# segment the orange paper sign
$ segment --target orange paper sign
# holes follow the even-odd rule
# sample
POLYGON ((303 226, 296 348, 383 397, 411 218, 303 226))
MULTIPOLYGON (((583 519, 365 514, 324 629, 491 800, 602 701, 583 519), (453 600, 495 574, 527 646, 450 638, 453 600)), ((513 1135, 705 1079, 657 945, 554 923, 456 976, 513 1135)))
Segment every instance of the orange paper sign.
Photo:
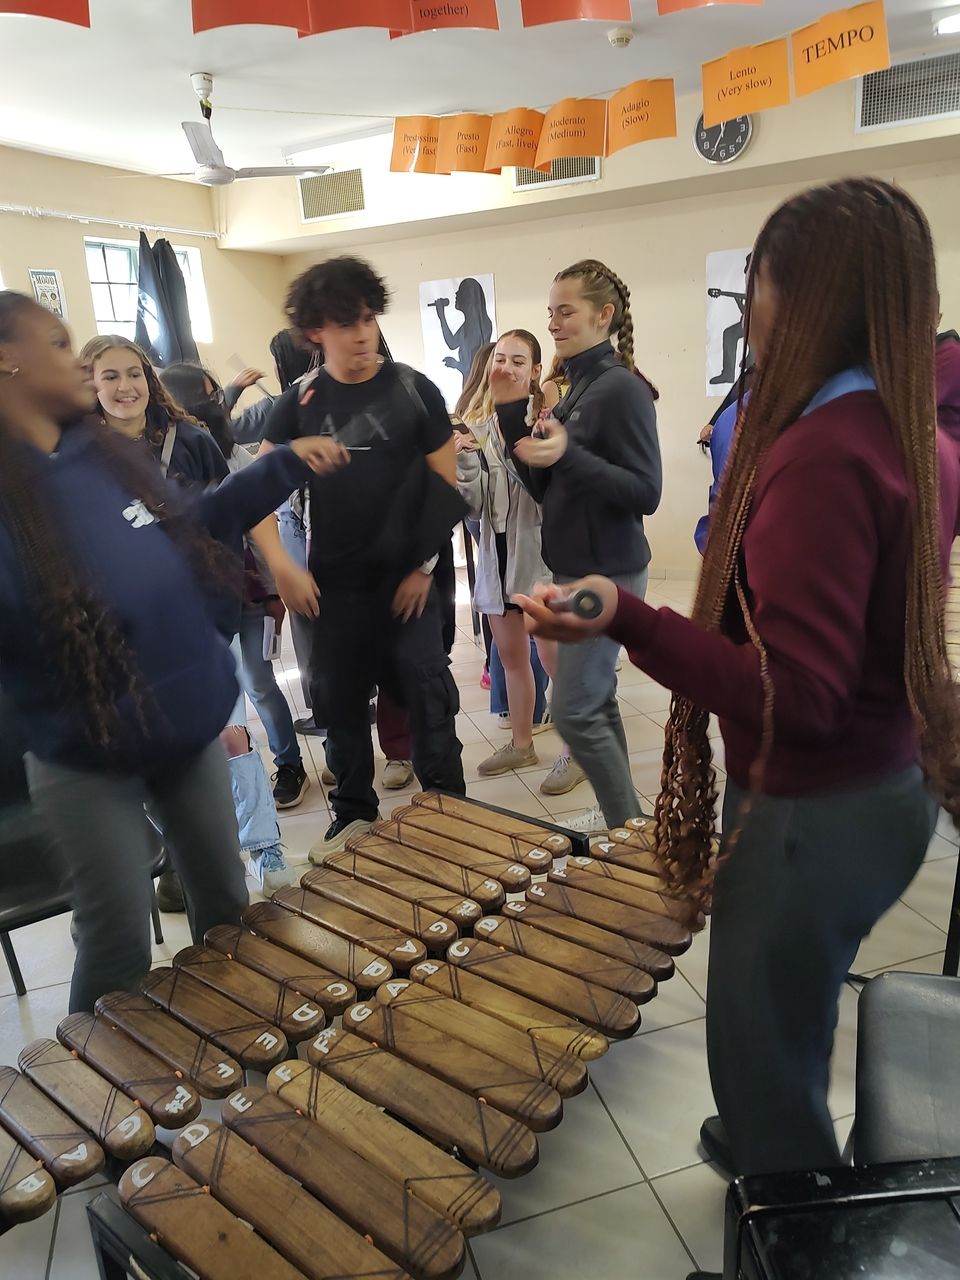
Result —
POLYGON ((392 172, 415 173, 435 173, 437 169, 437 155, 439 122, 436 118, 423 116, 396 118, 390 168, 392 172))
POLYGON ((569 98, 558 103, 547 112, 537 151, 535 168, 542 171, 549 171, 552 161, 559 158, 601 156, 605 154, 606 100, 580 99, 569 98))
POLYGON ((631 22, 631 0, 521 0, 522 26, 533 27, 562 21, 583 20, 599 20, 625 24, 631 22))
POLYGON ((523 108, 517 108, 494 115, 492 119, 484 168, 486 172, 498 172, 502 166, 534 167, 544 122, 543 113, 523 108))
POLYGON ((308 29, 309 21, 309 10, 307 0, 192 0, 193 28, 195 33, 219 27, 249 24, 258 24, 291 27, 301 31, 308 29))
POLYGON ((88 0, 0 0, 0 13, 11 13, 19 15, 44 17, 72 23, 90 28, 89 7, 88 0))
POLYGON ((758 7, 763 4, 765 0, 658 0, 658 11, 661 16, 683 11, 712 6, 718 4, 735 4, 758 7))
POLYGON ((338 3, 334 0, 308 0, 309 27, 300 34, 305 35, 351 28, 408 28, 410 21, 410 0, 351 0, 349 7, 338 3))
POLYGON ((608 103, 607 136, 607 156, 611 155, 631 145, 658 138, 677 137, 675 86, 673 79, 640 80, 612 95, 608 103))
POLYGON ((440 119, 436 171, 440 173, 462 172, 481 173, 485 171, 486 158, 492 118, 486 115, 462 114, 440 119))
MULTIPOLYGON (((499 22, 495 0, 410 0, 410 25, 406 29, 413 32, 455 28, 473 28, 499 30, 499 22)), ((398 24, 405 28, 407 24, 398 24)))
POLYGON ((733 51, 723 57, 702 65, 704 124, 709 128, 745 114, 788 104, 790 99, 788 47, 785 38, 733 51))
POLYGON ((883 4, 878 0, 833 13, 812 24, 795 32, 792 37, 795 93, 805 95, 841 81, 890 67, 889 44, 883 4))

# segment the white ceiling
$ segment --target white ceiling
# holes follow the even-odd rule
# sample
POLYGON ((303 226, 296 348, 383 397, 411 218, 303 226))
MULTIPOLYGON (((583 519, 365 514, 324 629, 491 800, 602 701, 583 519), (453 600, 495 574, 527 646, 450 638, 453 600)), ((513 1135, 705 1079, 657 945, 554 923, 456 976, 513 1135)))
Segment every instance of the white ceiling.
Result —
MULTIPOLYGON (((193 35, 188 0, 91 0, 90 30, 44 19, 0 15, 0 142, 153 173, 180 172, 193 164, 178 122, 199 116, 188 73, 203 70, 216 75, 214 132, 231 166, 281 163, 284 150, 382 125, 396 114, 496 111, 515 105, 543 106, 566 96, 600 95, 644 76, 675 76, 681 89, 696 88, 701 63, 740 45, 777 37, 843 4, 843 0, 767 0, 763 7, 720 6, 659 18, 655 0, 632 0, 637 39, 623 52, 609 46, 604 23, 565 23, 525 30, 520 25, 519 0, 498 0, 502 31, 432 32, 390 41, 386 32, 364 29, 298 39, 293 30, 247 25, 193 35)), ((933 11, 955 9, 959 0, 886 0, 894 52, 930 47, 933 11)))

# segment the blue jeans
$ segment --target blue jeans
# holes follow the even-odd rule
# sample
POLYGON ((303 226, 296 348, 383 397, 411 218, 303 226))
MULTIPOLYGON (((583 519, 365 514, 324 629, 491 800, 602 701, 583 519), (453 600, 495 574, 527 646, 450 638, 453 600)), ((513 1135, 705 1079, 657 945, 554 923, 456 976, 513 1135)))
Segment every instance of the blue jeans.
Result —
MULTIPOLYGON (((603 635, 587 642, 559 645, 552 708, 553 718, 558 732, 585 773, 595 791, 600 809, 609 828, 618 827, 639 813, 640 805, 632 779, 628 749, 616 695, 616 666, 620 645, 603 635)), ((645 595, 648 573, 646 569, 642 573, 615 577, 614 581, 641 598, 645 595)), ((573 580, 557 577, 558 582, 573 580)))
MULTIPOLYGON (((251 741, 251 749, 246 754, 229 758, 231 784, 241 850, 254 855, 276 846, 281 838, 275 802, 260 753, 251 741)), ((245 725, 246 719, 244 697, 242 693, 227 725, 245 725)), ((231 644, 239 677, 242 667, 240 638, 236 635, 231 644)))
POLYGON ((244 690, 251 700, 264 727, 277 767, 285 766, 300 767, 302 759, 294 728, 290 707, 276 680, 272 662, 263 656, 264 614, 255 608, 245 608, 241 618, 240 641, 242 654, 241 679, 244 690))
MULTIPOLYGON (((490 653, 489 670, 491 684, 490 695, 490 710, 492 714, 508 713, 505 673, 495 642, 491 645, 490 653)), ((541 663, 535 642, 531 638, 531 664, 533 668, 536 694, 533 721, 535 725, 542 723, 546 709, 546 694, 549 678, 541 663)))
MULTIPOLYGON (((290 611, 288 615, 293 643, 299 671, 304 704, 309 714, 311 707, 311 659, 312 653, 314 620, 290 611)), ((279 534, 282 546, 298 566, 307 569, 307 547, 306 530, 303 523, 293 510, 289 498, 278 511, 279 534)))

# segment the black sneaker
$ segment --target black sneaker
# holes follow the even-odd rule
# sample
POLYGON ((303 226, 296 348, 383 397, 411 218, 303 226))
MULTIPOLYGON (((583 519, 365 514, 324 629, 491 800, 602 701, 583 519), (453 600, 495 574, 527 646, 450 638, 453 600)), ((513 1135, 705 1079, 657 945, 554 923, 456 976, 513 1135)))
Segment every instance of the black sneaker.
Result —
POLYGON ((297 766, 287 765, 280 765, 273 779, 274 783, 273 795, 277 809, 289 809, 295 807, 301 803, 306 792, 311 784, 301 761, 297 766))
POLYGON ((318 736, 322 737, 326 735, 326 728, 318 727, 312 714, 309 716, 294 721, 294 728, 297 734, 305 736, 318 736))
POLYGON ((348 840, 353 837, 363 835, 374 825, 374 821, 339 818, 335 817, 321 841, 310 849, 308 856, 311 863, 322 866, 326 856, 343 850, 348 840))

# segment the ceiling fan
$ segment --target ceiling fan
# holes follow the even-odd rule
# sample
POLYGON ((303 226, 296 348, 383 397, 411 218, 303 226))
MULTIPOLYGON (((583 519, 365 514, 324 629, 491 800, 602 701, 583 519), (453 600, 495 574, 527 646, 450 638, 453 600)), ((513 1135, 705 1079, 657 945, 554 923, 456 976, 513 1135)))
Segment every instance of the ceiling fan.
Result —
MULTIPOLYGON (((192 73, 191 81, 201 105, 202 121, 183 121, 182 126, 197 166, 192 176, 202 185, 215 186, 227 185, 238 179, 265 177, 297 177, 323 174, 329 171, 330 165, 255 167, 234 169, 226 164, 222 152, 213 137, 211 129, 213 78, 209 73, 192 73)), ((170 176, 191 176, 187 174, 170 176)))

